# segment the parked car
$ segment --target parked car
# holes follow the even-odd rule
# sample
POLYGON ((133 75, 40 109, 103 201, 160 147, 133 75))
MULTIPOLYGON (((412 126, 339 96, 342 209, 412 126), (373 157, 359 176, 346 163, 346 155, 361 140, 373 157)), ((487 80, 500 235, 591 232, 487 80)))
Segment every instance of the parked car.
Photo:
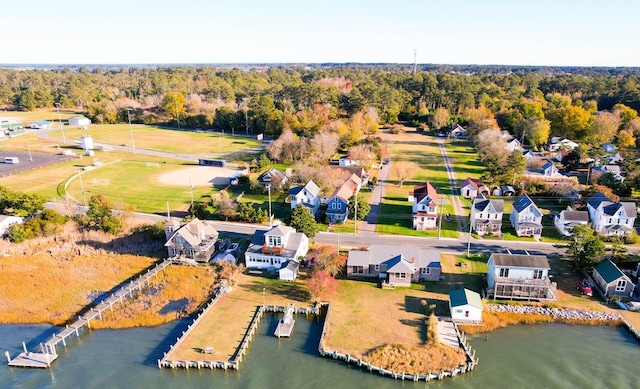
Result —
POLYGON ((239 246, 238 243, 232 243, 226 248, 225 253, 235 253, 238 249, 239 246))
POLYGON ((581 280, 583 281, 578 281, 577 286, 577 290, 578 288, 581 292, 581 293, 590 297, 594 294, 593 293, 592 289, 587 280, 581 280))

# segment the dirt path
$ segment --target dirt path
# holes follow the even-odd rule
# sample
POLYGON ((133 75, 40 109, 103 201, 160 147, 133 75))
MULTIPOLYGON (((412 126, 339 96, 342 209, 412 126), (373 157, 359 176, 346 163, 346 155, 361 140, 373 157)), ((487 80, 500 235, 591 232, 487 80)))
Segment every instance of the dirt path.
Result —
POLYGON ((462 218, 466 218, 462 210, 462 205, 460 199, 458 195, 458 184, 456 176, 455 171, 448 155, 444 142, 443 138, 437 138, 436 141, 439 145, 449 180, 450 186, 450 197, 454 208, 454 212, 456 219, 458 231, 462 231, 462 224, 463 226, 462 218))

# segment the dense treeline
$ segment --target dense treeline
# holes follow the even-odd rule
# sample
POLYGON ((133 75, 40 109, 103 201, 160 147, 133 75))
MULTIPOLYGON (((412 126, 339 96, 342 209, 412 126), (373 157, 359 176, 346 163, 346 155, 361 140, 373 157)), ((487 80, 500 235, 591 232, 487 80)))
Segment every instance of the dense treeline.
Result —
MULTIPOLYGON (((485 123, 477 123, 477 119, 495 118, 499 127, 519 136, 545 128, 548 119, 551 135, 559 135, 597 143, 604 139, 589 139, 590 133, 601 129, 592 125, 597 111, 610 110, 618 103, 618 113, 629 108, 634 112, 640 108, 640 70, 627 68, 558 68, 467 66, 424 66, 415 75, 407 65, 392 66, 357 65, 339 67, 318 65, 314 68, 298 67, 265 67, 249 69, 186 66, 180 67, 64 68, 17 70, 0 68, 0 106, 25 110, 53 107, 57 102, 63 108, 84 110, 95 122, 112 123, 127 121, 126 108, 134 108, 132 121, 146 123, 170 123, 188 127, 215 128, 232 131, 277 135, 289 128, 298 135, 313 136, 336 120, 375 110, 381 122, 393 123, 401 119, 427 123, 433 128, 456 122, 486 127, 485 123)), ((633 119, 623 118, 623 126, 633 119)))

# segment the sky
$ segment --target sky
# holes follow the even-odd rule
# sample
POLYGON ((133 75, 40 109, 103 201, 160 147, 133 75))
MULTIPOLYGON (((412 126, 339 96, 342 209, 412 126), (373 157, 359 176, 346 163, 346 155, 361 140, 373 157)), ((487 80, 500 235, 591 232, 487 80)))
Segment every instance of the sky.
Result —
POLYGON ((114 0, 102 1, 80 0, 39 0, 17 1, 5 0, 0 8, 0 64, 113 64, 258 63, 413 63, 415 50, 417 62, 425 64, 484 64, 574 66, 640 66, 640 24, 636 20, 640 12, 640 1, 634 0, 416 0, 233 0, 114 0))

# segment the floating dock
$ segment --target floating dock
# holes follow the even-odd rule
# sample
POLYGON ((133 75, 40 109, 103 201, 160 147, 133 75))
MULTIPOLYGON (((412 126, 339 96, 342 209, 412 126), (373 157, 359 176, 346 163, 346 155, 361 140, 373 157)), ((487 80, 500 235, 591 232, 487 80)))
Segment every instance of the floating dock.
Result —
POLYGON ((9 366, 17 367, 38 368, 49 368, 51 363, 59 356, 56 354, 46 353, 28 352, 25 344, 23 341, 23 348, 24 352, 20 353, 15 359, 11 359, 10 355, 8 351, 5 352, 6 358, 7 356, 9 366))
POLYGON ((284 318, 280 320, 274 333, 274 337, 275 336, 279 338, 284 337, 290 337, 294 327, 295 323, 293 316, 295 309, 294 305, 289 305, 286 309, 284 316, 284 318))

